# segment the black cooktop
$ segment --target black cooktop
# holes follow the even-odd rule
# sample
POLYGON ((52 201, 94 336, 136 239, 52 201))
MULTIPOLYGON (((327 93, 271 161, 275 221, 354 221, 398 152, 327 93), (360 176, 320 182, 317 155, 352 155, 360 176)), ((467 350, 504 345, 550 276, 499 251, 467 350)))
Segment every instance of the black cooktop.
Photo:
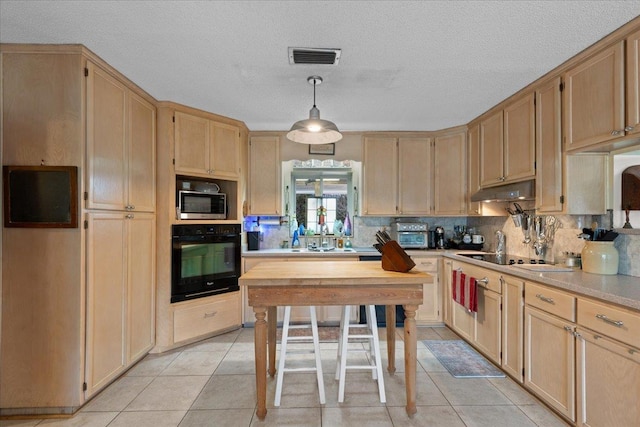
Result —
POLYGON ((517 256, 513 255, 503 254, 461 254, 459 255, 500 265, 527 264, 544 264, 546 263, 544 259, 534 259, 517 256))

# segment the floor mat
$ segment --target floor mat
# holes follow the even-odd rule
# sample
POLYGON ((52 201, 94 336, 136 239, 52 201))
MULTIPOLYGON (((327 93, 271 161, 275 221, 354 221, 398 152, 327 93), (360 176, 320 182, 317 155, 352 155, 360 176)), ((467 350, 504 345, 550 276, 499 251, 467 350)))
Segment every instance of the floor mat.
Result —
POLYGON ((487 360, 467 343, 462 340, 427 340, 422 341, 440 362, 454 377, 459 378, 498 377, 505 377, 505 374, 487 360))

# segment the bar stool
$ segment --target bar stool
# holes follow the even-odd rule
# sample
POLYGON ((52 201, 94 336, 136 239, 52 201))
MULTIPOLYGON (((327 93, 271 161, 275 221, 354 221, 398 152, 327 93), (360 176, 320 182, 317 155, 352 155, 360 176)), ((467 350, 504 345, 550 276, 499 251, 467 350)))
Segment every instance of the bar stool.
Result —
MULTIPOLYGON (((309 307, 311 322, 310 324, 290 325, 291 306, 285 306, 282 333, 281 345, 279 363, 277 374, 276 391, 275 395, 274 406, 279 407, 281 399, 284 372, 316 372, 317 378, 320 402, 322 404, 326 403, 322 368, 319 344, 319 340, 316 311, 314 306, 309 307), (287 344, 291 341, 298 341, 307 340, 312 337, 315 357, 315 367, 308 367, 286 368, 285 365, 287 353, 287 344), (297 336, 289 336, 289 329, 310 329, 313 335, 297 336)), ((290 354, 297 353, 309 353, 309 350, 300 350, 296 351, 290 351, 290 354)))
POLYGON ((372 379, 377 380, 379 392, 380 402, 385 404, 386 400, 382 367, 381 356, 375 309, 375 305, 366 305, 367 317, 367 322, 366 326, 367 330, 365 334, 350 334, 350 328, 363 328, 360 324, 350 325, 350 316, 351 306, 344 306, 341 317, 340 328, 340 337, 339 341, 335 379, 339 381, 339 391, 338 402, 344 402, 345 379, 347 369, 360 370, 372 370, 372 379), (369 352, 369 364, 363 365, 348 365, 347 360, 349 352, 369 352), (355 349, 349 350, 348 345, 350 339, 368 339, 369 349, 355 349))

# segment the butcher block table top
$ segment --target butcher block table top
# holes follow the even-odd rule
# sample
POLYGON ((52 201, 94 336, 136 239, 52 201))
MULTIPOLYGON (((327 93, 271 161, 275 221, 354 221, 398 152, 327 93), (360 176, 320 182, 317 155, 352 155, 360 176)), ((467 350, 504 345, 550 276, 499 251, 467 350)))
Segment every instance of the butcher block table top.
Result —
POLYGON ((247 288, 248 302, 253 308, 256 316, 255 329, 255 351, 257 398, 257 415, 262 420, 266 414, 267 340, 269 355, 269 375, 273 377, 275 373, 276 325, 276 306, 357 305, 379 304, 389 306, 386 313, 388 360, 390 373, 395 373, 395 305, 403 305, 405 310, 404 334, 405 362, 405 376, 407 396, 407 413, 412 416, 416 411, 416 360, 417 346, 415 317, 417 308, 423 301, 423 283, 432 283, 433 279, 430 274, 414 270, 404 273, 383 270, 380 263, 353 261, 287 261, 260 263, 240 277, 239 284, 247 288))

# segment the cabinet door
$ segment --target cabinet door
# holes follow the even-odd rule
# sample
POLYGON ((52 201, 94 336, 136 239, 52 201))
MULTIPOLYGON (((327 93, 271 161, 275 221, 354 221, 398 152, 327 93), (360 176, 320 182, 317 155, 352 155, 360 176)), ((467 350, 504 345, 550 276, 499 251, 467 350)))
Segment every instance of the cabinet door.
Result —
POLYGON ((564 73, 565 88, 563 96, 565 149, 570 150, 581 148, 608 141, 623 135, 625 126, 624 107, 624 42, 621 41, 597 54, 564 73))
POLYGON ((398 151, 396 138, 374 137, 366 137, 364 141, 363 166, 363 214, 371 216, 382 215, 397 215, 398 164, 398 151))
POLYGON ((486 187, 502 183, 504 181, 503 168, 503 114, 502 110, 488 117, 480 122, 480 183, 481 187, 486 187))
POLYGON ((563 185, 562 178, 562 147, 561 124, 561 103, 560 78, 556 78, 536 90, 536 163, 537 167, 536 174, 536 207, 541 213, 554 212, 561 212, 563 207, 561 202, 563 185))
POLYGON ((398 142, 398 150, 399 172, 398 183, 399 187, 398 194, 398 214, 403 215, 426 215, 431 213, 432 199, 432 158, 431 154, 432 150, 430 138, 400 138, 398 142))
POLYGON ((250 161, 249 174, 249 215, 268 215, 279 216, 282 214, 281 203, 280 170, 281 172, 279 149, 279 137, 252 137, 250 141, 249 163, 250 161))
POLYGON ((452 327, 453 323, 453 318, 452 311, 454 302, 452 298, 452 284, 453 262, 450 260, 445 258, 443 261, 443 270, 441 275, 443 286, 443 296, 442 300, 443 314, 443 321, 447 326, 452 327))
POLYGON ((466 213, 466 193, 467 167, 466 132, 460 132, 455 134, 435 137, 434 146, 434 167, 435 171, 434 178, 435 186, 434 199, 435 215, 460 215, 466 213))
POLYGON ((501 350, 501 304, 502 298, 500 294, 488 290, 478 285, 477 292, 478 310, 475 321, 475 344, 486 356, 500 366, 501 360, 500 354, 501 350))
POLYGON ((125 334, 126 290, 126 236, 127 220, 124 213, 91 213, 86 216, 88 221, 87 238, 87 282, 86 369, 87 397, 92 395, 119 375, 125 369, 125 334))
POLYGON ((124 210, 127 203, 126 196, 127 157, 126 140, 126 109, 127 89, 123 84, 103 70, 90 62, 87 62, 88 73, 87 80, 87 165, 88 191, 87 208, 94 209, 124 210))
POLYGON ((501 276, 503 305, 502 306, 502 360, 501 365, 503 370, 522 383, 523 381, 523 350, 524 342, 523 338, 524 326, 524 282, 520 279, 509 276, 501 276))
POLYGON ((416 265, 416 270, 426 272, 433 277, 433 282, 423 284, 423 304, 419 306, 416 315, 416 322, 421 325, 436 324, 442 322, 441 307, 442 302, 440 282, 438 272, 438 265, 440 261, 438 257, 414 257, 413 258, 416 265))
POLYGON ((525 386, 541 398, 548 404, 573 421, 575 420, 575 410, 574 406, 575 396, 575 340, 573 334, 575 326, 571 323, 526 305, 525 310, 525 386))
POLYGON ((209 174, 210 167, 209 160, 210 154, 209 149, 210 147, 209 120, 199 117, 176 111, 175 116, 175 169, 176 173, 190 174, 209 174))
POLYGON ((155 215, 146 213, 135 213, 126 221, 127 229, 127 354, 127 364, 131 364, 142 357, 154 346, 155 338, 155 215))
POLYGON ((471 215, 481 215, 481 202, 471 202, 470 197, 480 190, 480 127, 478 123, 468 130, 467 139, 467 144, 468 162, 467 169, 468 173, 467 178, 467 212, 471 215))
POLYGON ((472 343, 475 339, 475 330, 474 326, 476 313, 468 312, 466 308, 452 300, 451 309, 451 328, 468 341, 472 343))
POLYGON ((506 106, 503 113, 504 121, 503 171, 506 182, 520 181, 529 178, 535 178, 535 117, 534 94, 530 93, 522 98, 506 106))
POLYGON ((615 426, 636 426, 640 424, 640 407, 638 403, 640 396, 640 350, 622 344, 585 329, 579 328, 577 344, 577 425, 594 427, 615 426))
POLYGON ((210 133, 212 138, 211 147, 211 156, 210 161, 211 173, 216 176, 235 178, 239 177, 239 157, 240 149, 239 144, 240 132, 238 127, 221 123, 210 122, 210 133))
POLYGON ((155 212, 155 194, 156 170, 155 166, 156 152, 156 137, 155 133, 156 125, 156 111, 154 106, 133 92, 129 91, 128 96, 128 130, 127 134, 128 152, 128 163, 127 186, 128 190, 127 203, 130 210, 149 212, 155 212))
POLYGON ((631 134, 640 133, 640 31, 631 34, 627 39, 626 44, 627 53, 626 86, 627 100, 626 105, 627 109, 626 132, 631 134))

